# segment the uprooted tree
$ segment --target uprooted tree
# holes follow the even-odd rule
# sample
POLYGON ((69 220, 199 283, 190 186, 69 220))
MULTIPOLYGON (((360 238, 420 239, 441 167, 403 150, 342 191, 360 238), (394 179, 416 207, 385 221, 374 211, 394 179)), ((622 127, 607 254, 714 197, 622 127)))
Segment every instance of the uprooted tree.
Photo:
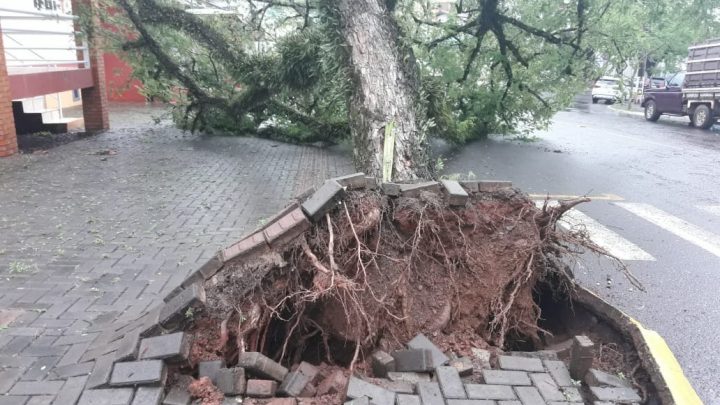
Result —
POLYGON ((492 132, 505 132, 545 124, 552 113, 563 104, 591 72, 592 52, 583 47, 583 34, 595 20, 598 8, 580 0, 559 4, 553 1, 514 2, 495 0, 459 1, 443 9, 430 2, 367 0, 238 0, 208 16, 187 11, 190 2, 163 0, 106 0, 106 21, 113 27, 107 35, 134 67, 135 75, 142 79, 146 96, 176 103, 179 123, 191 129, 262 133, 303 141, 337 141, 351 134, 358 168, 381 177, 386 136, 393 141, 392 178, 402 180, 425 176, 430 165, 426 151, 427 136, 437 136, 460 142, 492 132))
POLYGON ((177 122, 191 130, 251 133, 304 142, 323 141, 336 142, 351 135, 357 168, 382 178, 384 151, 394 180, 404 180, 428 176, 432 166, 425 148, 430 135, 461 142, 491 133, 526 131, 546 125, 552 114, 564 105, 591 78, 598 76, 596 59, 608 60, 622 35, 631 39, 643 26, 630 22, 622 33, 611 30, 615 19, 625 18, 622 11, 636 1, 466 0, 439 2, 408 0, 260 0, 199 1, 177 0, 98 0, 105 4, 108 42, 130 61, 147 97, 174 102, 177 122), (202 13, 191 6, 203 3, 202 13))

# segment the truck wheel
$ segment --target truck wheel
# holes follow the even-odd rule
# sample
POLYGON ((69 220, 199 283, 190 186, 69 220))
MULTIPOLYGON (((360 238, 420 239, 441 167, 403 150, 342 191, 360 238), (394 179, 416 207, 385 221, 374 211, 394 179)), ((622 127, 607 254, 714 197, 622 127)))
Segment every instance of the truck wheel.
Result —
POLYGON ((712 111, 710 109, 707 105, 700 105, 695 108, 693 115, 693 122, 694 126, 703 129, 708 129, 714 125, 714 119, 712 115, 712 111))
POLYGON ((598 102, 598 99, 593 97, 592 99, 592 103, 595 104, 599 103, 598 102))
POLYGON ((660 116, 660 112, 657 109, 656 104, 654 100, 650 100, 646 103, 645 107, 645 111, 644 115, 646 120, 654 122, 658 120, 660 116))

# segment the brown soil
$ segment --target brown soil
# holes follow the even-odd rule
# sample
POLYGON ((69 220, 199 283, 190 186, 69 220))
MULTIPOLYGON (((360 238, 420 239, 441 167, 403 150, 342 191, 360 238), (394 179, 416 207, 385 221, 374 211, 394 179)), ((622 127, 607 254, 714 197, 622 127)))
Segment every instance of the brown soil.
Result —
POLYGON ((192 382, 188 387, 188 391, 192 397, 200 400, 202 405, 221 405, 225 396, 216 388, 208 377, 201 377, 201 378, 192 382))
POLYGON ((443 348, 464 355, 473 347, 506 347, 507 339, 524 340, 536 347, 542 346, 542 331, 537 327, 540 311, 532 295, 537 282, 551 276, 563 286, 567 278, 559 263, 565 251, 562 242, 573 235, 555 232, 555 221, 570 205, 540 210, 522 193, 508 191, 478 194, 462 209, 448 208, 436 193, 424 193, 418 198, 391 198, 372 192, 352 192, 336 209, 282 252, 274 252, 252 262, 239 262, 225 268, 207 283, 208 310, 196 324, 201 336, 193 348, 193 359, 205 359, 220 355, 231 361, 238 350, 258 350, 286 364, 294 364, 302 359, 317 363, 322 361, 348 366, 378 347, 390 350, 400 347, 418 333, 425 333, 443 348))

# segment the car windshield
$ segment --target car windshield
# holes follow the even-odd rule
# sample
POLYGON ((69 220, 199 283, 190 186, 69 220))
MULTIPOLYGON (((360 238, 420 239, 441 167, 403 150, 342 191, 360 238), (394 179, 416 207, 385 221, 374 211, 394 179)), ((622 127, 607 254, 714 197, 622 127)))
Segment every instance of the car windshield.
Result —
POLYGON ((618 80, 610 79, 599 79, 597 82, 597 84, 605 86, 617 86, 619 81, 618 80))

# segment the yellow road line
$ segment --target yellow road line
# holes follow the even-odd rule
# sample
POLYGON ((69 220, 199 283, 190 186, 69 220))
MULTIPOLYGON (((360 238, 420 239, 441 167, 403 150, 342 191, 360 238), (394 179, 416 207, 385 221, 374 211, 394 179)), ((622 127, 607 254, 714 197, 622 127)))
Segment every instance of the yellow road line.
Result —
POLYGON ((547 194, 529 194, 530 198, 534 200, 543 200, 547 198, 554 200, 569 200, 576 199, 584 197, 590 198, 592 200, 622 201, 626 200, 618 195, 610 193, 603 193, 605 194, 593 195, 585 195, 587 196, 579 195, 547 194))

